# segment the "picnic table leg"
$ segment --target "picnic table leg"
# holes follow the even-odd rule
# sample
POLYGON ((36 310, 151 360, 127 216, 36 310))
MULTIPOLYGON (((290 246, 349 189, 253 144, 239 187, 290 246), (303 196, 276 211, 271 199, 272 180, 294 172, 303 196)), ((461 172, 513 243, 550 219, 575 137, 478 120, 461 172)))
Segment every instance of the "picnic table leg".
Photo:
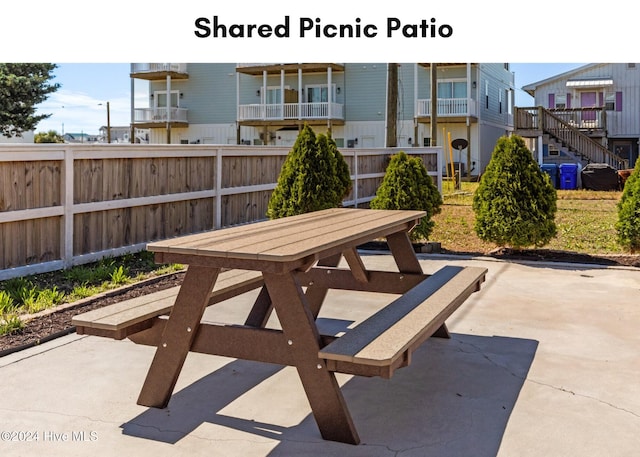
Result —
POLYGON ((325 361, 318 357, 321 342, 313 314, 308 305, 304 294, 292 275, 288 273, 281 275, 264 273, 265 283, 273 300, 273 304, 290 348, 294 362, 321 434, 324 439, 352 444, 358 444, 360 440, 334 373, 327 369, 325 361))
POLYGON ((245 325, 255 327, 264 328, 266 325, 273 309, 272 302, 267 289, 264 285, 260 291, 258 296, 245 322, 245 325))
MULTIPOLYGON (((392 254, 401 273, 415 273, 422 274, 423 270, 413 249, 408 232, 398 232, 391 235, 387 236, 387 242, 392 254)), ((443 323, 432 336, 442 338, 450 338, 450 335, 445 323, 443 323)))
POLYGON ((407 232, 398 232, 387 236, 387 242, 396 263, 401 273, 411 273, 422 274, 423 272, 412 246, 409 236, 407 232))
POLYGON ((220 269, 190 266, 185 276, 156 352, 137 402, 140 405, 161 408, 166 408, 187 355, 190 349, 212 290, 220 269))

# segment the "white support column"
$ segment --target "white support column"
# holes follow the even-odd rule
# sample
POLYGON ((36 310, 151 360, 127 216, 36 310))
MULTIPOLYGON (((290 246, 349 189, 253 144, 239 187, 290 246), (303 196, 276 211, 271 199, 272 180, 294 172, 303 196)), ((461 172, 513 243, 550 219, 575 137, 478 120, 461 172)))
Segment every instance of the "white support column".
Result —
POLYGON ((302 106, 304 94, 304 89, 302 85, 302 69, 298 67, 298 120, 302 120, 302 106))
POLYGON ((171 76, 167 75, 166 85, 167 97, 166 118, 167 118, 166 122, 167 136, 167 144, 171 144, 171 76))
POLYGON ((327 96, 328 105, 327 114, 327 126, 329 130, 331 127, 331 119, 332 111, 331 106, 333 101, 332 98, 332 68, 329 66, 327 69, 327 83, 328 87, 327 96))
MULTIPOLYGON (((262 119, 265 120, 267 115, 266 106, 266 101, 267 79, 267 73, 265 69, 263 72, 263 80, 261 94, 261 98, 260 102, 262 107, 262 119)), ((263 143, 266 144, 266 138, 263 143)))
POLYGON ((537 152, 538 160, 538 164, 541 165, 543 164, 543 138, 542 136, 538 136, 537 141, 537 147, 538 151, 537 152))
POLYGON ((282 119, 286 118, 285 117, 285 111, 284 113, 285 105, 285 74, 284 69, 281 69, 280 80, 280 114, 282 119))

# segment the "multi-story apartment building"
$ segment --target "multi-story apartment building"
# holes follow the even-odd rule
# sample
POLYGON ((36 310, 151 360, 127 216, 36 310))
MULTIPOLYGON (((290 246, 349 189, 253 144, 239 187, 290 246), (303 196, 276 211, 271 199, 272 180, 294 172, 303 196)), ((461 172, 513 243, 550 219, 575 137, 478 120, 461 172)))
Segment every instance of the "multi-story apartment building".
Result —
POLYGON ((149 87, 149 107, 134 107, 134 127, 150 129, 150 143, 277 145, 288 146, 293 144, 302 125, 307 122, 317 133, 330 130, 339 147, 360 148, 395 146, 403 147, 443 145, 447 154, 450 139, 464 138, 469 146, 463 150, 453 150, 454 162, 461 162, 465 174, 476 175, 482 172, 489 160, 497 139, 513 130, 513 102, 514 78, 507 63, 457 63, 435 64, 423 63, 337 63, 259 64, 214 63, 165 64, 135 63, 130 67, 133 80, 147 80, 149 87), (437 88, 437 103, 431 103, 431 87, 434 80, 437 88), (431 116, 435 105, 436 115, 431 116))
POLYGON ((640 64, 632 63, 592 63, 522 87, 535 99, 535 108, 517 108, 516 132, 537 140, 539 156, 546 163, 579 162, 583 164, 591 162, 605 162, 616 168, 633 167, 638 157, 638 144, 640 137, 640 64))

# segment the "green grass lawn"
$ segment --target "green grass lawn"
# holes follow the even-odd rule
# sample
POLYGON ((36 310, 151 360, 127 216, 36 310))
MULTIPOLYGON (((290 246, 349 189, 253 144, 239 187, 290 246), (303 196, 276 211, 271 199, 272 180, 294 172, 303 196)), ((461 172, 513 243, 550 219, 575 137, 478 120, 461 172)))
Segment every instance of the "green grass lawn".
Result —
MULTIPOLYGON (((572 251, 587 254, 619 254, 625 252, 616 241, 615 223, 617 219, 617 205, 622 193, 581 190, 558 190, 556 221, 558 233, 544 249, 572 251)), ((475 215, 472 209, 473 193, 477 187, 478 183, 463 183, 460 190, 453 189, 451 183, 445 182, 443 186, 443 201, 442 212, 434 217, 435 226, 430 239, 441 243, 442 247, 448 251, 475 252, 485 253, 497 247, 496 245, 482 241, 476 235, 474 229, 475 215)))

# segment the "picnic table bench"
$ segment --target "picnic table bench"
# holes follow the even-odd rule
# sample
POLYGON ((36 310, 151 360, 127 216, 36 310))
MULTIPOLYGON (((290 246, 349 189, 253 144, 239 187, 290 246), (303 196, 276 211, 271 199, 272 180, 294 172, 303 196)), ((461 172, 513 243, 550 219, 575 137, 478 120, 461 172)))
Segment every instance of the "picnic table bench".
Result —
POLYGON ((424 273, 412 247, 408 234, 425 212, 337 208, 161 241, 147 245, 160 263, 175 262, 189 265, 180 288, 154 293, 77 316, 72 320, 79 333, 129 340, 157 347, 137 404, 162 408, 167 405, 185 359, 190 351, 296 367, 321 434, 325 439, 355 444, 359 443, 359 437, 335 377, 336 372, 365 376, 391 377, 396 369, 410 365, 412 352, 430 336, 449 337, 445 321, 471 294, 479 290, 486 274, 486 268, 447 266, 430 275, 424 273), (396 299, 340 336, 321 334, 316 321, 329 289, 353 290, 398 295, 396 299), (225 324, 201 322, 205 307, 257 288, 261 289, 244 323, 225 324), (398 268, 397 272, 371 270, 366 268, 357 249, 362 243, 385 237, 398 268), (267 328, 267 322, 274 309, 281 328, 267 328), (343 257, 349 268, 338 266, 343 257))

